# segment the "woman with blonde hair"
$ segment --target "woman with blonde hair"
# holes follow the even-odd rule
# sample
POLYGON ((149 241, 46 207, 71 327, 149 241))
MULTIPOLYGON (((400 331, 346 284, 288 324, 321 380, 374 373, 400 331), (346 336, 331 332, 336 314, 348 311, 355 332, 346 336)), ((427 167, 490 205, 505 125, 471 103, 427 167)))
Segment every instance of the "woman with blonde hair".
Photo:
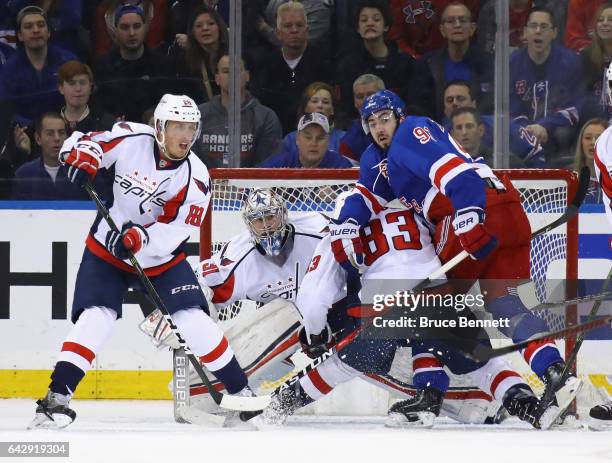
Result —
MULTIPOLYGON (((297 113, 296 122, 306 113, 312 113, 317 112, 327 116, 331 129, 328 149, 339 153, 340 141, 346 132, 334 127, 334 118, 337 101, 335 100, 333 87, 329 84, 324 82, 316 81, 308 85, 302 94, 297 113)), ((285 136, 283 140, 283 150, 288 150, 290 147, 295 146, 297 131, 292 131, 285 136)))
POLYGON ((576 151, 573 169, 578 172, 582 167, 587 166, 591 173, 591 183, 589 190, 585 199, 585 203, 600 203, 602 199, 597 179, 595 175, 594 166, 594 158, 595 146, 597 139, 610 124, 605 120, 600 118, 594 118, 587 121, 582 127, 580 131, 576 147, 576 151))

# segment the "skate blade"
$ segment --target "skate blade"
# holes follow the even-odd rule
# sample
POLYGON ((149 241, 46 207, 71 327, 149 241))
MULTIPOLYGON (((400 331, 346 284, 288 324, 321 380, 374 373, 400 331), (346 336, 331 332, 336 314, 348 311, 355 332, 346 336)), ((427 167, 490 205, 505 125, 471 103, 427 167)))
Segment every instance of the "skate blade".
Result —
POLYGON ((583 380, 575 377, 570 377, 566 382, 564 386, 557 391, 555 395, 557 399, 558 407, 564 412, 570 405, 580 391, 583 385, 583 380))
POLYGON ((563 418, 559 418, 555 421, 551 427, 551 429, 558 430, 575 430, 582 429, 583 426, 579 423, 575 415, 570 414, 563 418))
POLYGON ((406 416, 400 413, 390 413, 385 422, 385 427, 394 428, 420 428, 427 429, 432 428, 436 417, 435 413, 429 412, 418 412, 417 415, 418 419, 413 421, 408 420, 406 416))
POLYGON ((227 416, 211 414, 192 406, 185 406, 187 407, 182 407, 178 410, 178 414, 186 423, 206 427, 214 427, 218 428, 223 427, 227 416))
POLYGON ((37 413, 35 417, 30 424, 25 428, 28 430, 40 429, 51 430, 58 429, 62 429, 66 427, 74 421, 71 418, 63 414, 52 414, 53 419, 51 419, 46 415, 41 413, 37 413))

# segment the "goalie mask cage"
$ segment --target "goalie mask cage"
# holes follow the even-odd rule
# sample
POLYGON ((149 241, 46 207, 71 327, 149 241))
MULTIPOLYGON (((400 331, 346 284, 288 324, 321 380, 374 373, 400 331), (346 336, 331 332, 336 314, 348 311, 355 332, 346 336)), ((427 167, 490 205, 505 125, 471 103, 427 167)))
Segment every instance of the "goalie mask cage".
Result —
MULTIPOLYGON (((250 189, 261 187, 274 188, 286 201, 290 219, 298 214, 320 212, 329 215, 333 210, 336 196, 341 192, 350 190, 358 178, 358 169, 210 169, 213 187, 211 205, 201 231, 200 257, 205 259, 216 252, 232 237, 246 229, 241 212, 243 201, 250 189)), ((533 283, 533 290, 539 302, 572 298, 575 294, 572 284, 564 285, 561 295, 558 288, 551 296, 551 283, 563 280, 571 282, 577 279, 578 219, 573 220, 531 241, 531 276, 533 283)), ((507 175, 520 193, 523 207, 529 218, 532 230, 538 229, 561 216, 576 193, 578 181, 576 174, 565 170, 551 169, 512 169, 494 171, 499 175, 507 175)), ((552 331, 576 323, 576 309, 574 305, 553 311, 534 312, 546 320, 552 331)), ((543 385, 518 354, 512 354, 511 362, 538 394, 543 391, 543 385)), ((239 322, 241 309, 254 305, 249 301, 238 302, 223 309, 219 313, 222 326, 239 322)), ((556 343, 566 356, 573 347, 575 339, 567 338, 556 343)), ((403 360, 402 368, 409 368, 412 362, 403 360)), ((410 382, 411 371, 407 371, 404 380, 410 382)), ((499 346, 510 341, 493 341, 499 346)), ((508 218, 508 226, 512 226, 512 218, 508 218)), ((497 332, 497 338, 504 337, 497 332)))

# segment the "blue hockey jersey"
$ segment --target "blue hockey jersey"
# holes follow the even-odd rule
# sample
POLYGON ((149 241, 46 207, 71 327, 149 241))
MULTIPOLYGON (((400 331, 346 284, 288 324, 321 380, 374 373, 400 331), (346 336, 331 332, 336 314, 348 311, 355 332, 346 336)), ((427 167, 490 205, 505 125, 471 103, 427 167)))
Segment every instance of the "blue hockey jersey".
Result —
POLYGON ((484 178, 489 178, 498 188, 504 188, 488 166, 474 162, 438 123, 424 117, 408 117, 399 127, 387 152, 373 143, 361 156, 359 181, 356 185, 355 193, 347 198, 338 218, 341 223, 352 217, 362 226, 366 225, 373 214, 379 213, 388 202, 397 199, 406 207, 427 218, 427 210, 439 192, 449 198, 455 211, 467 207, 479 207, 484 209, 486 203, 484 178))

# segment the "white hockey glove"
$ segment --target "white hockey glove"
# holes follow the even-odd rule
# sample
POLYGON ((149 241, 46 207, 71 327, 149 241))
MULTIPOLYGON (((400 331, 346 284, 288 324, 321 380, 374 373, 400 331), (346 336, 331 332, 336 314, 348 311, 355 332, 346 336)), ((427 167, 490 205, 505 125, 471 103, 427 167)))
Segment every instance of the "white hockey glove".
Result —
POLYGON ((354 219, 349 219, 342 223, 338 223, 332 219, 328 225, 331 237, 331 245, 332 251, 337 262, 348 272, 352 271, 351 267, 355 268, 360 271, 365 270, 364 259, 364 253, 363 246, 360 235, 360 227, 354 219))
POLYGON ((138 325, 140 330, 150 337, 152 343, 156 348, 160 349, 167 346, 173 349, 179 349, 181 346, 179 340, 172 330, 170 326, 159 309, 156 309, 138 325))

